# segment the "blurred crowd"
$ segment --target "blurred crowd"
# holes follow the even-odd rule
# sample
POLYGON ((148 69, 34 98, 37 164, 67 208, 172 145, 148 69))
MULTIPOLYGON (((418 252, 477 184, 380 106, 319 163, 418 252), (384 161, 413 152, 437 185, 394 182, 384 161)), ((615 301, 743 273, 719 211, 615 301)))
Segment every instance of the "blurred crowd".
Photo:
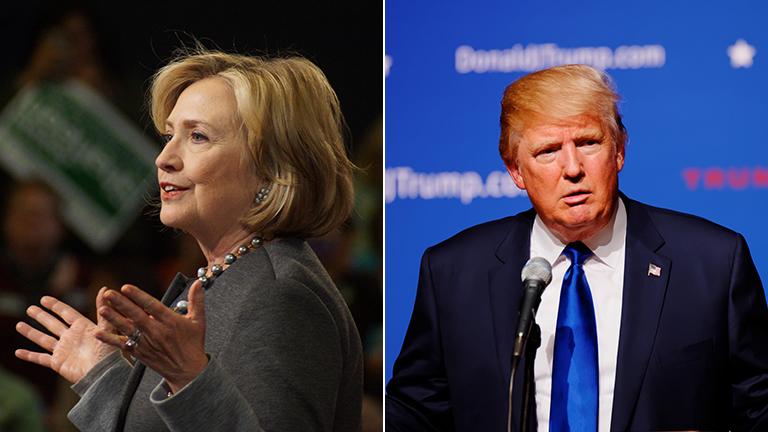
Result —
MULTIPOLYGON (((51 371, 16 359, 13 351, 18 348, 36 349, 14 331, 16 322, 25 319, 25 309, 32 304, 39 304, 40 296, 51 295, 62 299, 95 320, 94 299, 102 285, 115 289, 126 283, 134 284, 160 297, 177 271, 192 276, 205 262, 194 240, 185 234, 163 228, 151 204, 136 214, 135 220, 108 251, 99 253, 92 250, 69 229, 63 215, 67 203, 53 185, 37 177, 13 178, 8 172, 0 172, 2 237, 0 245, 0 336, 3 342, 0 351, 0 430, 8 432, 23 431, 74 431, 65 415, 77 400, 68 384, 51 371)), ((365 374, 364 431, 376 431, 382 428, 382 370, 383 348, 382 325, 382 123, 376 120, 366 131, 352 131, 350 153, 359 170, 356 177, 356 210, 344 228, 310 242, 346 300, 357 324, 365 352, 365 374)), ((25 68, 16 78, 13 91, 5 88, 3 94, 10 95, 24 86, 33 86, 44 81, 77 80, 111 101, 114 94, 132 94, 113 82, 102 66, 88 17, 75 10, 62 16, 41 32, 25 68)), ((147 202, 156 201, 157 185, 147 189, 147 202)), ((140 101, 124 105, 141 105, 140 101)))

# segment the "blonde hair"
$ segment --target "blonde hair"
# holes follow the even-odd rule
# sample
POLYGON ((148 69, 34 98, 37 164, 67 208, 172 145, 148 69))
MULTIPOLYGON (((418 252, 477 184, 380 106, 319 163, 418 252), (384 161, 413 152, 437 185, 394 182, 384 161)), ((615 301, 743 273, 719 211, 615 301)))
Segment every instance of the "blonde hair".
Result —
POLYGON ((194 52, 182 55, 155 73, 150 92, 150 107, 152 119, 158 131, 164 131, 165 123, 182 91, 195 82, 210 77, 223 77, 234 91, 238 112, 246 138, 248 158, 255 173, 269 190, 265 199, 255 203, 240 220, 244 227, 265 237, 285 236, 310 237, 320 236, 334 229, 348 218, 354 203, 352 179, 353 164, 348 159, 343 136, 345 125, 337 96, 322 71, 310 61, 301 57, 272 58, 237 55, 197 48, 194 52))
POLYGON ((617 148, 623 149, 627 139, 627 133, 622 121, 617 105, 619 97, 610 79, 605 73, 586 65, 566 65, 553 67, 526 75, 506 87, 501 102, 499 153, 507 166, 516 166, 517 147, 526 127, 530 127, 532 123, 542 116, 560 118, 586 114, 597 116, 601 123, 608 128, 617 148))

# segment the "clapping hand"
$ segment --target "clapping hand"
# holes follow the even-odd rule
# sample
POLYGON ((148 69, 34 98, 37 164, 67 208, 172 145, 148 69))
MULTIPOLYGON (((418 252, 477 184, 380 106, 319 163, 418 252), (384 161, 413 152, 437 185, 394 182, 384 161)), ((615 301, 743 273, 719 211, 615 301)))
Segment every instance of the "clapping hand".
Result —
MULTIPOLYGON (((18 358, 52 369, 68 381, 74 383, 82 379, 89 370, 106 356, 117 349, 97 339, 96 335, 101 332, 111 332, 115 329, 102 319, 95 324, 72 307, 54 297, 46 296, 41 299, 41 305, 47 309, 31 305, 27 310, 28 315, 47 329, 52 334, 47 334, 23 322, 19 322, 16 327, 18 332, 48 352, 36 352, 20 349, 15 352, 18 358)), ((104 295, 107 288, 101 288, 96 299, 97 308, 104 305, 104 295)))
POLYGON ((205 323, 204 290, 200 282, 196 280, 190 288, 188 312, 184 315, 174 312, 149 294, 132 285, 124 285, 120 292, 110 290, 105 293, 105 304, 97 309, 98 315, 116 329, 121 335, 108 332, 99 332, 95 335, 99 340, 116 348, 125 349, 144 364, 165 378, 172 391, 176 392, 194 379, 207 365, 208 359, 205 353, 205 323))

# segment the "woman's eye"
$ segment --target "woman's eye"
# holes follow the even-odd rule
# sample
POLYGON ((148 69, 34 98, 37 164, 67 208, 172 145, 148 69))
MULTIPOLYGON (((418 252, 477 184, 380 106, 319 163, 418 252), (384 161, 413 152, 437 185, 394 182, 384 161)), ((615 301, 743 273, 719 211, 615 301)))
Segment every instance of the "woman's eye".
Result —
POLYGON ((200 142, 207 141, 207 137, 201 133, 197 132, 192 132, 191 135, 192 140, 195 142, 200 142))
POLYGON ((163 144, 167 144, 172 138, 173 136, 170 134, 163 134, 162 133, 161 138, 163 144))

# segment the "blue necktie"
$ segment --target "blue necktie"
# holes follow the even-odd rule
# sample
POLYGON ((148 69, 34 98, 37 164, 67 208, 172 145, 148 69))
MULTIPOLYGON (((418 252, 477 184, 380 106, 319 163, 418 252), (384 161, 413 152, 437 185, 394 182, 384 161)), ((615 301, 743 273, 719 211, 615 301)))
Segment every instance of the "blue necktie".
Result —
POLYGON ((582 264, 592 253, 582 242, 570 243, 562 252, 572 263, 565 274, 560 298, 555 339, 552 380, 552 393, 550 415, 550 432, 593 432, 597 431, 598 405, 598 361, 595 313, 590 290, 582 264))

